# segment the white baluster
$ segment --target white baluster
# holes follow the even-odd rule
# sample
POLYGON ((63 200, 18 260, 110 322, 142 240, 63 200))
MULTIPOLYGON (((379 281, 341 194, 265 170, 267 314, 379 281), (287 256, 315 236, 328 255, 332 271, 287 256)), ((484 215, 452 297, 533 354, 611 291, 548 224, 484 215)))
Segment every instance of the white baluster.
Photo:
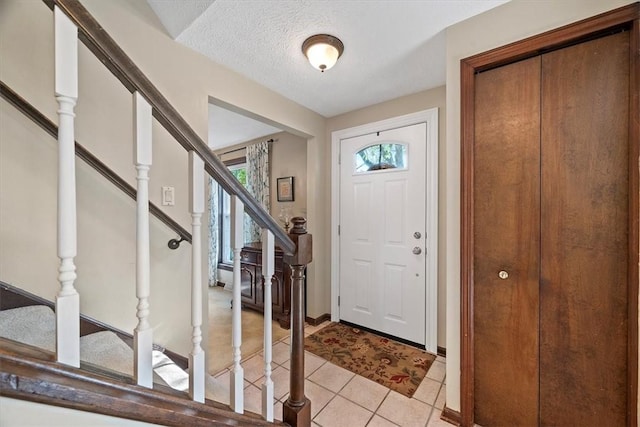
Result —
POLYGON ((262 229, 262 275, 264 279, 264 381, 262 385, 262 413, 266 421, 274 421, 274 384, 271 377, 272 347, 272 279, 275 269, 275 246, 273 234, 267 229, 262 229))
POLYGON ((231 199, 231 242, 233 249, 233 291, 232 324, 232 338, 233 366, 230 377, 230 392, 231 408, 237 413, 243 414, 244 410, 243 393, 244 388, 243 369, 241 365, 241 344, 242 340, 241 319, 241 250, 244 245, 243 226, 244 205, 235 194, 231 199))
POLYGON ((193 345, 189 360, 189 389, 190 397, 195 401, 204 403, 205 395, 205 353, 201 347, 202 335, 201 329, 202 321, 202 282, 201 259, 202 255, 201 234, 201 218, 204 211, 204 195, 205 191, 204 170, 204 161, 192 150, 189 154, 190 199, 189 201, 192 218, 192 274, 191 281, 192 285, 191 294, 192 326, 192 341, 193 345))
POLYGON ((79 296, 73 284, 77 276, 74 261, 77 251, 75 155, 74 110, 78 95, 78 63, 77 28, 65 14, 56 6, 54 10, 55 46, 55 94, 59 105, 58 114, 59 118, 58 145, 58 209, 57 230, 58 236, 57 251, 60 262, 58 278, 61 288, 56 298, 56 354, 58 362, 76 367, 80 367, 79 334, 79 296))
POLYGON ((134 158, 137 174, 137 209, 136 232, 136 295, 139 301, 137 307, 138 324, 134 332, 134 373, 137 384, 151 389, 153 384, 152 355, 153 340, 152 329, 148 321, 149 313, 150 279, 149 207, 149 195, 148 191, 149 171, 152 161, 152 110, 150 104, 136 91, 133 95, 134 151, 134 158))

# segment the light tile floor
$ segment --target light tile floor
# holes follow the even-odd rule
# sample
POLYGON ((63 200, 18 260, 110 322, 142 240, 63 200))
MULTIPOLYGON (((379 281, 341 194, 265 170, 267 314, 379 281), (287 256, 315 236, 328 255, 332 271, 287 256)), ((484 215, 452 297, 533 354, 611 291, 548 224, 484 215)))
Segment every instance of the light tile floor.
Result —
MULTIPOLYGON (((445 370, 445 358, 438 357, 412 398, 408 398, 383 386, 330 363, 311 353, 305 351, 305 395, 312 401, 312 426, 331 427, 360 427, 393 426, 450 427, 451 425, 441 420, 440 415, 444 405, 446 387, 445 370)), ((289 396, 289 337, 285 337, 274 345, 273 351, 272 378, 274 382, 274 394, 276 399, 275 412, 276 419, 282 420, 282 404, 289 396)), ((242 362, 245 376, 245 410, 257 413, 261 412, 261 390, 263 379, 263 369, 262 352, 248 357, 242 362)), ((229 369, 216 374, 216 380, 228 385, 229 369)), ((305 332, 306 336, 325 326, 326 323, 314 327, 307 325, 305 332)))

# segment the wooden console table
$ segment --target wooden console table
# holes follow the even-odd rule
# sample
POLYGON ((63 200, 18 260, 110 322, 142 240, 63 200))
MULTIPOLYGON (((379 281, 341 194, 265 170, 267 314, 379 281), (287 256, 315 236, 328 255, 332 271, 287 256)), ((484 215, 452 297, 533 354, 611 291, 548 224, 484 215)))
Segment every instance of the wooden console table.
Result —
MULTIPOLYGON (((243 306, 252 309, 263 312, 264 306, 264 279, 262 275, 262 250, 261 243, 258 242, 246 244, 241 253, 241 293, 243 306)), ((283 251, 276 247, 275 250, 275 271, 272 281, 272 308, 273 318, 278 321, 281 327, 285 329, 290 329, 290 299, 291 275, 289 267, 283 263, 283 251)))

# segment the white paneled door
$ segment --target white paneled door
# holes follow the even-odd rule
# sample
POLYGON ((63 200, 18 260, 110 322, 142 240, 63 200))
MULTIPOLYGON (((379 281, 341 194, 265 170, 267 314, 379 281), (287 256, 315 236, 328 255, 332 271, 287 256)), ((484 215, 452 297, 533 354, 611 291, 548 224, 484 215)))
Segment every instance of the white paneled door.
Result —
POLYGON ((427 124, 419 124, 343 139, 340 145, 340 268, 339 274, 340 319, 420 344, 425 345, 426 285, 427 281, 426 260, 426 199, 425 189, 427 124))

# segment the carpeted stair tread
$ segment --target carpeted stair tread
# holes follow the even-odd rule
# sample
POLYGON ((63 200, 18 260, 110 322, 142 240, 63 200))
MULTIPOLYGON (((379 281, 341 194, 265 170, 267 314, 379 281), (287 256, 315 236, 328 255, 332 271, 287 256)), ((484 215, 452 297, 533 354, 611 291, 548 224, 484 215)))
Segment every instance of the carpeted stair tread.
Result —
MULTIPOLYGON (((54 352, 56 348, 56 319, 54 311, 49 307, 42 305, 35 305, 0 311, 0 336, 6 338, 54 352)), ((82 361, 133 377, 134 357, 133 350, 112 331, 103 331, 80 337, 80 357, 82 361)), ((189 374, 178 366, 164 353, 154 350, 152 354, 152 361, 154 372, 154 383, 164 385, 180 391, 187 391, 189 386, 189 374)), ((206 398, 229 404, 229 385, 223 385, 207 373, 205 381, 206 398)))
POLYGON ((80 360, 86 362, 128 375, 133 376, 134 355, 132 349, 114 333, 110 331, 103 331, 80 337, 80 360))
POLYGON ((35 305, 0 311, 0 336, 19 342, 37 347, 54 352, 56 348, 55 338, 56 322, 55 312, 49 307, 41 305, 35 305))

